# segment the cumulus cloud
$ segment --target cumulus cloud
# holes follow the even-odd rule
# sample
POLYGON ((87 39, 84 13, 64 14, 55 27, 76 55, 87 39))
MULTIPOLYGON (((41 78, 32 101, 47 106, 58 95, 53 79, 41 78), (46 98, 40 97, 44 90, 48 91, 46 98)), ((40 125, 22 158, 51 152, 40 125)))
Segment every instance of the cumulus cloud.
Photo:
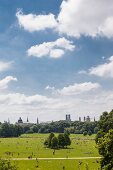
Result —
POLYGON ((42 15, 28 14, 27 15, 23 14, 23 13, 20 9, 16 14, 17 20, 18 18, 19 25, 25 29, 26 30, 30 32, 44 30, 48 28, 55 28, 57 25, 57 23, 54 15, 50 13, 51 14, 46 15, 42 15))
POLYGON ((11 68, 12 64, 12 62, 6 62, 0 61, 0 72, 6 71, 7 70, 11 68))
POLYGON ((72 95, 81 94, 82 93, 91 91, 99 88, 100 86, 100 84, 96 83, 89 82, 85 82, 83 83, 79 83, 81 84, 75 83, 74 85, 70 85, 66 87, 62 88, 64 89, 58 90, 57 89, 57 93, 61 94, 62 95, 72 95))
POLYGON ((64 38, 60 38, 55 41, 51 42, 45 42, 41 44, 34 46, 33 46, 29 49, 28 49, 27 53, 28 51, 28 56, 34 56, 39 58, 49 56, 52 58, 59 58, 63 56, 66 50, 73 51, 75 47, 75 45, 73 45, 73 42, 68 40, 67 39, 63 37, 64 38))
POLYGON ((60 12, 58 16, 58 29, 60 33, 65 33, 70 36, 79 37, 82 35, 94 37, 99 35, 109 37, 107 38, 113 37, 113 1, 111 0, 109 0, 109 6, 108 3, 106 0, 63 0, 63 1, 60 8, 61 8, 60 12))
POLYGON ((66 34, 70 36, 79 37, 83 35, 86 36, 96 37, 97 36, 104 36, 109 38, 113 37, 113 1, 109 0, 109 6, 107 1, 105 0, 63 0, 60 7, 60 11, 58 15, 56 17, 52 14, 44 15, 26 14, 26 16, 20 9, 16 14, 17 18, 20 26, 24 28, 26 30, 30 32, 44 30, 48 28, 52 29, 56 31, 56 30, 61 34, 66 34))
POLYGON ((97 66, 95 67, 91 67, 93 68, 89 69, 89 74, 91 75, 95 75, 101 77, 109 77, 113 78, 113 56, 112 56, 107 60, 109 61, 105 63, 97 66))
POLYGON ((35 104, 47 103, 48 101, 48 104, 51 100, 52 99, 45 97, 47 96, 43 96, 38 94, 32 96, 28 96, 24 94, 18 93, 8 93, 10 94, 6 94, 0 95, 0 102, 10 105, 16 105, 14 104, 19 105, 28 105, 26 104, 30 105, 35 104))
POLYGON ((0 80, 0 89, 6 89, 7 88, 9 83, 12 81, 17 81, 17 78, 10 76, 5 77, 4 79, 0 80))

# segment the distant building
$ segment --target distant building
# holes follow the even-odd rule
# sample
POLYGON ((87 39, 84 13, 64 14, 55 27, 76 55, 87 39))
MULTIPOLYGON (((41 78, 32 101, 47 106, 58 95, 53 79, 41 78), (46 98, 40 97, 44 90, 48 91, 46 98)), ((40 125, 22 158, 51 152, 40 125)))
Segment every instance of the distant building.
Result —
POLYGON ((22 121, 21 116, 18 120, 18 123, 23 123, 23 119, 22 121))
POLYGON ((86 121, 86 117, 84 115, 84 123, 86 121))
POLYGON ((71 117, 70 114, 66 114, 66 121, 71 121, 71 117))
POLYGON ((28 116, 27 118, 27 124, 29 121, 28 116))
POLYGON ((24 122, 20 116, 18 120, 16 123, 16 124, 25 125, 30 125, 39 124, 39 122, 38 117, 36 123, 32 123, 30 122, 28 116, 27 118, 26 122, 25 120, 24 122))
POLYGON ((88 122, 90 122, 90 117, 88 115, 86 118, 87 123, 88 122))
POLYGON ((79 117, 79 122, 81 122, 81 117, 79 117))
POLYGON ((94 118, 94 123, 96 120, 94 116, 94 118))

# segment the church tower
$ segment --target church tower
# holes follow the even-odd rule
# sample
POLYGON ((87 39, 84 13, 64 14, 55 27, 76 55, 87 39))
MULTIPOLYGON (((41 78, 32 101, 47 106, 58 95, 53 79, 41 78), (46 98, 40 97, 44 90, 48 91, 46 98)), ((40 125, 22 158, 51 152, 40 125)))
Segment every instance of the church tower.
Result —
POLYGON ((39 124, 39 121, 37 116, 37 124, 39 124))
POLYGON ((29 123, 29 120, 27 116, 27 123, 29 123))

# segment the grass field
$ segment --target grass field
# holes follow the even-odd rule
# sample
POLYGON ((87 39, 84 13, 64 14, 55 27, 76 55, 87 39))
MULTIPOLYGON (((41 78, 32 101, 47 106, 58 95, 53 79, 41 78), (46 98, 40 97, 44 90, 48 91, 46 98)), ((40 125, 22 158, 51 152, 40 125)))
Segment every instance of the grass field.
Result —
POLYGON ((23 135, 19 138, 0 138, 0 157, 5 158, 27 158, 30 156, 34 157, 32 158, 37 158, 37 160, 16 160, 16 162, 15 162, 19 168, 19 170, 33 170, 37 169, 44 170, 62 170, 64 165, 65 170, 85 170, 89 168, 91 170, 97 170, 99 166, 98 160, 94 158, 95 159, 87 159, 81 160, 85 157, 99 157, 99 156, 94 139, 95 136, 87 137, 82 136, 84 135, 71 135, 72 144, 71 145, 68 149, 64 149, 56 150, 54 156, 53 154, 53 150, 44 148, 43 143, 48 134, 31 134, 29 135, 23 135), (63 160, 38 160, 38 158, 79 158, 77 157, 81 157, 81 159, 79 160, 67 160, 69 159, 63 160))

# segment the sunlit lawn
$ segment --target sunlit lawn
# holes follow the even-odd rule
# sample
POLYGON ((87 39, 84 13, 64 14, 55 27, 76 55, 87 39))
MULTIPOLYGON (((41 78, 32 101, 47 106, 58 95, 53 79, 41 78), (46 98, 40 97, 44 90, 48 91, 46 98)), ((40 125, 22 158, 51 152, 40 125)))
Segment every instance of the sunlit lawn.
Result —
MULTIPOLYGON (((94 135, 89 137, 90 136, 76 135, 71 135, 72 144, 71 145, 68 149, 64 149, 56 150, 54 156, 53 154, 53 150, 51 149, 44 148, 44 144, 43 146, 44 141, 48 136, 48 134, 31 134, 29 135, 22 135, 21 137, 17 138, 0 138, 0 157, 5 158, 28 158, 28 156, 32 156, 34 158, 51 158, 55 157, 55 158, 84 157, 95 157, 99 156, 94 139, 95 137, 94 135), (9 156, 8 152, 9 153, 11 154, 9 156)), ((33 170, 37 169, 48 170, 62 170, 62 169, 64 165, 66 170, 76 170, 78 169, 85 170, 87 165, 88 166, 90 170, 96 170, 99 166, 97 159, 92 159, 90 160, 47 160, 39 160, 37 163, 35 160, 17 161, 16 162, 19 168, 19 170, 33 170)))

